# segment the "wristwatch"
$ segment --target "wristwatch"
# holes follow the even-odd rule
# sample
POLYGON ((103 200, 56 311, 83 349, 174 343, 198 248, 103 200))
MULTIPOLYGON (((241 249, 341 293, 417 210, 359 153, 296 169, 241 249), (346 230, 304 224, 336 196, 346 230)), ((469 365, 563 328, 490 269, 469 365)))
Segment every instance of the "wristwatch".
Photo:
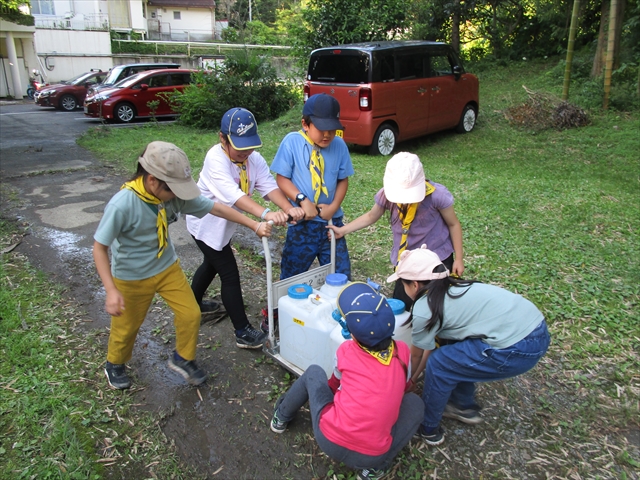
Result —
POLYGON ((295 202, 298 206, 300 206, 302 201, 303 201, 308 197, 303 193, 299 193, 296 195, 295 202))

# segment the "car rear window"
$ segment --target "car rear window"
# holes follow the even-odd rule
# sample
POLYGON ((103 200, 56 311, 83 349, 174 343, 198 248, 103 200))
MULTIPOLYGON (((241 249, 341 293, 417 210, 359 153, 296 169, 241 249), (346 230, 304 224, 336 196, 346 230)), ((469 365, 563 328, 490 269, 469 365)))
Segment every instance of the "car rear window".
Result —
POLYGON ((370 58, 367 53, 359 51, 335 49, 335 50, 319 52, 311 56, 308 73, 308 80, 314 81, 327 82, 360 84, 370 82, 370 68, 371 70, 370 58))

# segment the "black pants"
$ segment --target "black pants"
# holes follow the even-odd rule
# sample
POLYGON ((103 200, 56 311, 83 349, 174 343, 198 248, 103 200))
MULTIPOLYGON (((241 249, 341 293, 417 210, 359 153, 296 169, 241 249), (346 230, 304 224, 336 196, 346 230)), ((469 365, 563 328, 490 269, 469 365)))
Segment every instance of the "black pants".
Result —
POLYGON ((220 251, 215 250, 203 242, 194 238, 195 242, 205 256, 203 262, 194 274, 191 286, 198 304, 201 304, 205 293, 216 275, 220 275, 221 287, 221 296, 222 302, 236 330, 243 330, 249 323, 245 310, 240 281, 239 271, 234 254, 229 243, 220 251))
MULTIPOLYGON (((405 303, 405 307, 407 311, 411 311, 413 303, 412 299, 406 295, 404 288, 403 282, 399 278, 396 282, 394 287, 393 298, 401 300, 405 303)), ((446 268, 450 271, 452 270, 453 262, 453 253, 448 258, 442 261, 446 268)))

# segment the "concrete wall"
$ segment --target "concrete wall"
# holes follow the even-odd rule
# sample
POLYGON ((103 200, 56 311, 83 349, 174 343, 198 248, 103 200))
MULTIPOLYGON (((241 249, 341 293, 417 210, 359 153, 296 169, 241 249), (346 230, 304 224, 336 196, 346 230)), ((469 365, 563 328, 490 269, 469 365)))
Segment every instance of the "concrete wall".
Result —
POLYGON ((54 30, 38 29, 35 34, 36 51, 45 69, 39 68, 46 76, 50 83, 66 80, 96 67, 106 71, 113 66, 111 55, 111 48, 109 32, 93 31, 61 30, 54 30))

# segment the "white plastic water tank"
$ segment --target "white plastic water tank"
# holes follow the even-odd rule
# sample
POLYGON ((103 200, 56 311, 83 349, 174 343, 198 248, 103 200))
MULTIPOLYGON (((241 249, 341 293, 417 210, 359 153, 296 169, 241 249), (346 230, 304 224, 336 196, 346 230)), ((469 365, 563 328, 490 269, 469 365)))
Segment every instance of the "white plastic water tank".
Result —
POLYGON ((395 316, 395 325, 393 337, 394 340, 400 340, 406 343, 410 348, 412 344, 411 337, 412 330, 410 325, 403 325, 408 319, 410 315, 410 312, 406 311, 404 302, 401 300, 392 298, 387 300, 395 316))
POLYGON ((335 307, 337 303, 337 298, 339 294, 344 287, 350 283, 346 275, 341 273, 334 273, 326 275, 325 283, 321 286, 320 291, 324 296, 330 298, 333 302, 335 307))
POLYGON ((324 366, 333 362, 333 354, 329 352, 328 345, 331 332, 335 327, 336 323, 331 316, 335 303, 329 298, 305 284, 300 284, 289 287, 287 296, 281 297, 278 302, 278 309, 280 337, 280 355, 285 359, 305 371, 312 363, 324 366))

